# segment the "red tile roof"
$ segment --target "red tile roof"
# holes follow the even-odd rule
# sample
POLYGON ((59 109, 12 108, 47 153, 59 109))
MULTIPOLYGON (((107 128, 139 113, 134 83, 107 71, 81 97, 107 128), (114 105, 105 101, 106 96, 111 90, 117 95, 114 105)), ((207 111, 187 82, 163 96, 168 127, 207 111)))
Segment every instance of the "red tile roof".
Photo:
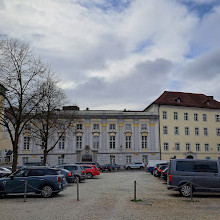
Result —
POLYGON ((207 96, 203 94, 187 93, 180 92, 176 92, 164 91, 164 93, 151 104, 166 105, 178 106, 191 107, 203 108, 216 109, 220 109, 220 102, 214 100, 213 96, 207 96))

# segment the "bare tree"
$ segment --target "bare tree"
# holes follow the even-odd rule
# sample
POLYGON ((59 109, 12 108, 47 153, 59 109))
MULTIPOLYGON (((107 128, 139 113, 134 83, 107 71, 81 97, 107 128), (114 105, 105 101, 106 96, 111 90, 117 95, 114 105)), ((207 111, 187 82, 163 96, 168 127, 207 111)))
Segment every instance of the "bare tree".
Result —
POLYGON ((52 151, 61 139, 65 137, 68 130, 72 128, 72 123, 75 117, 74 111, 65 112, 59 110, 67 101, 66 95, 64 93, 62 89, 57 86, 58 81, 55 78, 53 74, 49 74, 46 80, 40 88, 41 93, 45 94, 44 98, 42 99, 37 108, 37 112, 41 112, 40 113, 37 118, 33 119, 31 122, 31 135, 35 141, 36 145, 40 146, 43 150, 44 157, 43 164, 45 165, 47 162, 47 157, 50 151, 52 151))
POLYGON ((48 71, 48 67, 42 63, 41 59, 35 57, 30 49, 29 45, 17 39, 9 39, 4 37, 0 39, 0 83, 5 89, 0 89, 0 94, 4 99, 4 109, 0 109, 2 113, 0 115, 0 122, 7 130, 9 134, 12 144, 13 148, 13 161, 12 170, 15 171, 17 167, 18 153, 18 147, 19 139, 22 133, 24 127, 32 118, 36 117, 36 111, 37 107, 42 100, 45 94, 39 92, 44 74, 48 71))

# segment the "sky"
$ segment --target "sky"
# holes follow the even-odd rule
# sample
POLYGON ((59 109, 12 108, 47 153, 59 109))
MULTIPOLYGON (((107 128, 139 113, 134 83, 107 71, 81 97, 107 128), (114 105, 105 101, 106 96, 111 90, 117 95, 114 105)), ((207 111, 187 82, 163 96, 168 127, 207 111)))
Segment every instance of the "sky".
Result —
POLYGON ((0 33, 21 39, 29 43, 35 53, 52 66, 61 82, 59 86, 64 89, 69 99, 68 105, 78 105, 80 109, 103 110, 142 110, 149 105, 165 91, 172 91, 196 93, 200 93, 211 96, 220 102, 220 0, 37 0, 0 0, 0 33))

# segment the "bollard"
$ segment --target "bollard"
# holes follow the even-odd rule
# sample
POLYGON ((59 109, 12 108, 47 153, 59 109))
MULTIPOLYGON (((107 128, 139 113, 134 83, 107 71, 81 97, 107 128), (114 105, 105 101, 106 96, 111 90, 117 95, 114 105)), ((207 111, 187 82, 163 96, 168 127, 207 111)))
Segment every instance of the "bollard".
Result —
POLYGON ((192 202, 192 182, 190 180, 189 184, 190 190, 190 196, 192 202))
POLYGON ((134 201, 136 201, 136 181, 134 181, 134 201))
POLYGON ((26 198, 27 190, 27 181, 24 181, 24 202, 26 202, 26 198))
POLYGON ((77 178, 77 201, 79 201, 79 178, 77 178))

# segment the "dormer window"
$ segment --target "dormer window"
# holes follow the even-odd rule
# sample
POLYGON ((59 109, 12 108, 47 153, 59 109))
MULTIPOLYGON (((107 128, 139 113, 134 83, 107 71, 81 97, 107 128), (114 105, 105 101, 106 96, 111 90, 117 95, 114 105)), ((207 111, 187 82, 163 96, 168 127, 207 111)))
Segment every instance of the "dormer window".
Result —
POLYGON ((179 98, 177 98, 177 103, 180 103, 181 101, 181 99, 179 98))

